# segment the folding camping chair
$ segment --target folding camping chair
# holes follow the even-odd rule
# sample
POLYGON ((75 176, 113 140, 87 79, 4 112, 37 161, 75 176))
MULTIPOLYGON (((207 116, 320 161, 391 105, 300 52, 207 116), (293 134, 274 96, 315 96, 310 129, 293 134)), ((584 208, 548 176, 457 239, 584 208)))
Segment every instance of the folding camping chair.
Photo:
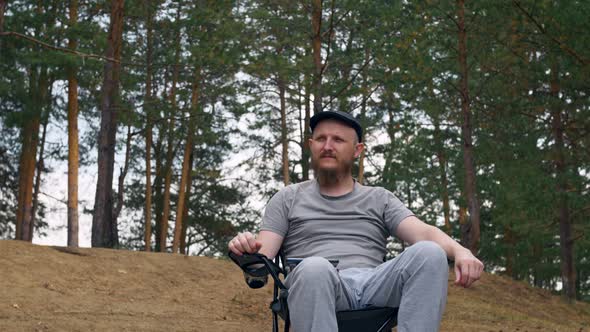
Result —
MULTIPOLYGON (((274 282, 273 291, 273 299, 270 305, 273 317, 273 332, 279 332, 278 317, 281 317, 285 321, 284 330, 285 332, 289 331, 290 323, 287 304, 288 290, 279 277, 280 273, 286 278, 288 273, 294 268, 295 264, 288 264, 281 250, 273 262, 262 254, 245 254, 239 256, 230 251, 229 256, 244 272, 248 286, 253 289, 264 287, 269 273, 274 282)), ((368 332, 383 332, 390 331, 397 325, 397 316, 398 308, 382 307, 370 307, 362 309, 341 311, 337 312, 338 331, 355 332, 359 331, 368 332)))

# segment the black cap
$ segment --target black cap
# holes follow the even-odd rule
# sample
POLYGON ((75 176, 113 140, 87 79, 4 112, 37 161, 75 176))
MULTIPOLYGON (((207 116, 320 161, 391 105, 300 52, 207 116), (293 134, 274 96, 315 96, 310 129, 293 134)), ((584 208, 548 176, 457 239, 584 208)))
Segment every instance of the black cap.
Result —
POLYGON ((334 119, 344 123, 354 129, 356 132, 359 142, 362 142, 362 136, 363 130, 359 122, 351 115, 347 113, 339 111, 323 111, 315 114, 310 120, 310 126, 312 134, 319 122, 328 119, 334 119))

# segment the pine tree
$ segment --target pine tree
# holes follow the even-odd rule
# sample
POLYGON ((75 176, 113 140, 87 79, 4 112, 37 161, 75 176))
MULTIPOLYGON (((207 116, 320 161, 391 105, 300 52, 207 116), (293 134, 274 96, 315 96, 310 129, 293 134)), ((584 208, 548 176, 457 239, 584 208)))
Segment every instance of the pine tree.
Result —
POLYGON ((124 5, 124 0, 112 0, 111 5, 111 17, 107 47, 105 55, 108 59, 104 65, 104 76, 100 108, 101 112, 101 126, 99 139, 97 188, 96 192, 92 226, 92 247, 118 247, 118 233, 117 226, 113 219, 114 204, 112 194, 113 172, 117 125, 118 104, 121 64, 121 56, 123 31, 124 5))

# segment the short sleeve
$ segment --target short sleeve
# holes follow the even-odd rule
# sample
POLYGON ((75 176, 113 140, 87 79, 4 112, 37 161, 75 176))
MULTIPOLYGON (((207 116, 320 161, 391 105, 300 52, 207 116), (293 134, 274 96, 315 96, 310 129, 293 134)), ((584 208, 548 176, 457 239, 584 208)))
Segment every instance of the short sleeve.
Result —
POLYGON ((393 193, 384 189, 386 193, 386 199, 384 213, 384 220, 387 228, 391 236, 396 236, 396 232, 397 228, 401 222, 406 218, 414 215, 412 211, 407 208, 393 193))
POLYGON ((288 211, 286 199, 286 187, 275 194, 270 200, 266 206, 262 221, 262 225, 261 230, 273 232, 284 237, 287 233, 289 224, 288 223, 288 211))

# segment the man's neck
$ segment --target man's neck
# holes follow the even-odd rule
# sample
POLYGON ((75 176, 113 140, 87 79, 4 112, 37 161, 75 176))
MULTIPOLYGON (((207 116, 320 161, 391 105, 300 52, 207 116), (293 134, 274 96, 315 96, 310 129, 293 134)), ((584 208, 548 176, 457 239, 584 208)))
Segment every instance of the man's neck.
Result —
POLYGON ((317 181, 319 186, 320 193, 327 196, 332 196, 336 197, 345 195, 353 191, 354 187, 354 181, 353 177, 349 174, 338 175, 334 175, 330 176, 326 174, 326 176, 321 175, 317 177, 317 181))

